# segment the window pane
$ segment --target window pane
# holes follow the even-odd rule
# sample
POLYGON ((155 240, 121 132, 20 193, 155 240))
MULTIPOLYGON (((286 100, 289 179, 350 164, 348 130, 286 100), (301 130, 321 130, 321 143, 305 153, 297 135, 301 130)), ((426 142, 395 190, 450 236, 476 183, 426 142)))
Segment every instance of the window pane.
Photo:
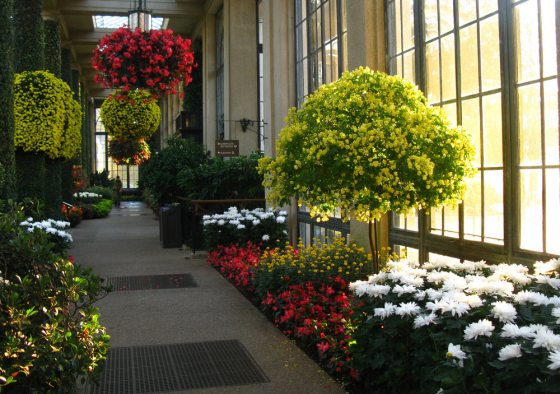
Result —
POLYGON ((414 50, 404 54, 403 58, 404 64, 404 71, 402 74, 403 77, 408 80, 414 83, 415 83, 416 79, 415 74, 415 52, 414 50))
POLYGON ((520 188, 519 192, 520 202, 520 221, 519 225, 520 237, 520 247, 523 249, 542 252, 543 246, 543 235, 542 226, 543 222, 542 207, 542 171, 532 169, 526 170, 522 169, 520 172, 520 188))
MULTIPOLYGON (((96 171, 100 172, 106 169, 106 135, 96 135, 96 171)), ((102 122, 97 122, 100 123, 102 122)))
POLYGON ((414 32, 413 9, 413 0, 402 0, 402 23, 403 33, 402 31, 403 39, 403 51, 414 47, 414 32))
POLYGON ((433 42, 426 45, 426 63, 427 73, 426 77, 427 81, 427 96, 428 102, 433 103, 440 103, 440 80, 439 57, 439 43, 437 40, 433 42))
POLYGON ((481 74, 482 90, 485 91, 496 89, 501 86, 500 48, 499 45, 499 29, 498 16, 496 15, 485 20, 480 23, 481 69, 481 74))
POLYGON ((462 101, 462 126, 471 136, 471 141, 475 148, 475 164, 478 168, 481 166, 480 137, 480 118, 479 97, 462 101))
POLYGON ((518 82, 533 80, 539 77, 540 73, 539 46, 538 18, 536 2, 535 0, 516 5, 514 9, 515 21, 516 51, 517 65, 517 76, 518 82))
POLYGON ((461 66, 461 92, 462 96, 470 95, 479 92, 479 83, 478 79, 479 75, 478 68, 478 53, 476 50, 478 42, 477 31, 477 24, 474 24, 460 30, 460 44, 461 66))
POLYGON ((322 8, 322 14, 323 24, 322 28, 324 29, 324 35, 323 39, 324 43, 325 43, 329 42, 332 38, 336 36, 336 31, 332 32, 330 30, 330 13, 329 11, 330 9, 327 3, 322 8))
POLYGON ((557 80, 552 80, 544 82, 545 116, 545 146, 546 164, 552 165, 556 165, 560 164, 559 153, 560 155, 560 148, 559 143, 560 137, 558 129, 558 85, 557 80))
POLYGON ((543 59, 543 77, 545 77, 557 74, 557 61, 556 28, 556 14, 554 1, 541 0, 541 11, 542 33, 543 59))
POLYGON ((477 7, 476 0, 469 0, 465 1, 459 1, 459 22, 461 26, 470 22, 476 19, 477 15, 477 7))
POLYGON ((521 87, 518 88, 519 121, 518 119, 519 131, 519 152, 521 165, 537 165, 541 164, 541 135, 540 96, 540 85, 539 83, 521 87))
POLYGON ((546 172, 546 227, 546 234, 547 248, 546 252, 554 254, 560 254, 560 244, 559 240, 560 230, 560 169, 548 169, 546 172))
POLYGON ((443 220, 442 222, 443 209, 441 208, 432 208, 430 214, 431 232, 432 234, 443 235, 443 220))
POLYGON ((454 29, 454 13, 453 0, 439 0, 439 5, 440 27, 440 36, 454 29))
POLYGON ((455 34, 451 34, 441 39, 441 51, 442 63, 441 78, 443 82, 442 85, 442 101, 444 101, 456 98, 456 81, 455 58, 455 34))
POLYGON ((451 125, 455 127, 456 125, 457 127, 457 107, 456 103, 451 103, 449 104, 443 105, 442 108, 444 111, 450 124, 451 125))
POLYGON ((453 207, 451 206, 445 206, 444 209, 444 235, 450 237, 459 238, 459 215, 458 206, 453 207))
POLYGON ((499 170, 495 171, 484 171, 484 211, 485 241, 491 243, 503 244, 504 236, 504 216, 503 193, 503 171, 499 170))
POLYGON ((481 185, 481 175, 479 171, 474 177, 467 180, 467 187, 464 199, 464 238, 469 240, 482 241, 482 227, 481 223, 482 213, 482 209, 481 198, 482 194, 481 185))
POLYGON ((502 116, 501 93, 491 95, 482 97, 483 119, 483 124, 484 130, 483 134, 484 142, 484 163, 485 167, 492 166, 502 167, 503 163, 502 129, 502 116))
POLYGON ((438 0, 425 0, 424 10, 425 24, 425 39, 430 40, 433 38, 438 36, 439 29, 438 28, 438 0))
POLYGON ((394 3, 395 7, 395 33, 396 53, 401 53, 402 51, 402 18, 403 18, 400 0, 396 0, 394 3))
POLYGON ((480 0, 478 1, 479 9, 479 17, 483 18, 482 17, 493 12, 497 11, 498 7, 497 0, 480 0))

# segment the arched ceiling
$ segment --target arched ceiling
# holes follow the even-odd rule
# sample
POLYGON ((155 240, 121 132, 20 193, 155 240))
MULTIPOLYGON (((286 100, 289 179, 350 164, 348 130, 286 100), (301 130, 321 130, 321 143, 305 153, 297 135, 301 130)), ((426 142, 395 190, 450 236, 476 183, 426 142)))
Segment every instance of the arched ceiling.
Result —
MULTIPOLYGON (((130 9, 134 8, 134 0, 44 0, 43 9, 43 16, 57 19, 61 26, 61 40, 62 46, 71 50, 73 59, 73 67, 79 70, 87 92, 90 97, 103 97, 111 93, 94 82, 93 78, 95 73, 91 65, 91 55, 99 40, 111 30, 94 28, 93 15, 102 15, 127 16, 130 9)), ((204 12, 205 0, 145 0, 147 9, 152 11, 152 16, 168 18, 166 27, 183 36, 191 38, 195 36, 204 12)))

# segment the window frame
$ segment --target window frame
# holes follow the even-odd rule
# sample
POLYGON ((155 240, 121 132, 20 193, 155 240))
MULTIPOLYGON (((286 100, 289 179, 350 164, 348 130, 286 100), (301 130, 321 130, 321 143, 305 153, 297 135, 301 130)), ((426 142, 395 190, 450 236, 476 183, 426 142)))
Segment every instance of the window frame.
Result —
MULTIPOLYGON (((491 262, 507 262, 529 263, 538 259, 557 258, 557 255, 521 249, 520 241, 521 227, 520 187, 519 136, 517 91, 516 72, 514 7, 527 1, 497 0, 500 48, 501 80, 503 178, 503 218, 504 224, 503 245, 496 245, 485 242, 464 239, 464 220, 463 203, 459 207, 459 238, 455 238, 431 233, 429 214, 424 211, 418 212, 418 231, 408 230, 396 227, 393 214, 389 214, 389 242, 392 247, 401 246, 418 249, 419 259, 426 262, 429 254, 434 253, 469 259, 484 259, 491 262)), ((424 1, 413 0, 415 70, 416 82, 423 92, 427 93, 426 43, 425 34, 424 1)), ((396 2, 402 4, 402 0, 385 0, 386 41, 386 62, 388 71, 392 71, 393 62, 403 51, 391 57, 390 48, 396 48, 395 40, 398 36, 389 32, 391 10, 389 6, 396 2)), ((460 47, 460 26, 457 22, 459 0, 453 0, 454 19, 453 30, 455 37, 455 49, 460 47)), ((461 96, 456 86, 457 118, 461 119, 461 102, 472 95, 461 96)), ((460 82, 461 65, 459 56, 455 50, 455 71, 460 75, 455 80, 460 82)), ((472 96, 481 98, 489 93, 481 89, 479 74, 479 92, 472 96)), ((557 39, 557 67, 560 71, 560 41, 557 39)), ((543 66, 541 61, 539 80, 542 98, 543 80, 542 70, 543 66)), ((539 34, 539 45, 542 61, 542 34, 539 34)), ((543 170, 542 178, 544 195, 546 188, 545 175, 543 170)), ((547 217, 543 216, 543 237, 547 238, 544 228, 547 217)), ((476 22, 468 22, 480 24, 485 17, 480 18, 477 14, 476 22)), ((543 109, 544 104, 541 103, 541 123, 544 122, 543 109)), ((544 162, 537 167, 544 169, 549 167, 544 162)), ((559 15, 559 5, 556 1, 556 14, 559 15)), ((547 79, 559 79, 559 72, 555 76, 547 79)), ((481 45, 478 41, 477 50, 480 54, 481 45)), ((484 223, 484 209, 480 220, 484 223)), ((479 71, 481 59, 478 55, 478 63, 479 71)), ((482 169, 486 164, 481 160, 482 169)), ((541 124, 541 134, 545 132, 541 124)), ((438 31, 437 39, 442 38, 438 31)), ((560 34, 557 26, 557 38, 560 34)), ((441 80, 441 63, 439 76, 441 80)), ((545 145, 541 140, 541 148, 545 145)), ((546 206, 543 210, 544 216, 546 211, 546 206)))

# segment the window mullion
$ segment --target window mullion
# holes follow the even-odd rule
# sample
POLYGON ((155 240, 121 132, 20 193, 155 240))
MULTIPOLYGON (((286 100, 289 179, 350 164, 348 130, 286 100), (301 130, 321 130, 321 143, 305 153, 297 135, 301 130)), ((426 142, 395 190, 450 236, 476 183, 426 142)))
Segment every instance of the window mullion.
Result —
POLYGON ((504 176, 504 246, 508 261, 512 260, 514 249, 518 248, 520 237, 520 225, 519 210, 514 208, 519 205, 519 196, 514 191, 518 185, 519 180, 518 167, 519 161, 517 151, 518 147, 517 104, 515 81, 515 57, 509 55, 514 53, 513 8, 509 0, 498 0, 500 43, 500 56, 502 71, 502 84, 503 88, 502 99, 502 111, 503 127, 502 125, 504 176))

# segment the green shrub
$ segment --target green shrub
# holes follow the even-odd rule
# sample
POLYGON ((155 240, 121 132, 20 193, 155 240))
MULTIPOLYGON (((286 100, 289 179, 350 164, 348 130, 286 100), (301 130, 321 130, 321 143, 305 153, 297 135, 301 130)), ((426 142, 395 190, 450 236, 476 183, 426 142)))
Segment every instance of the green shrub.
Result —
POLYGON ((97 218, 103 218, 108 216, 112 209, 113 203, 113 201, 104 199, 98 203, 94 205, 93 204, 94 217, 97 218))
POLYGON ((84 189, 85 192, 94 193, 100 195, 101 195, 102 199, 109 199, 109 200, 113 198, 113 191, 111 187, 113 185, 110 183, 106 186, 100 186, 102 185, 95 186, 91 186, 84 189))
POLYGON ((0 352, 3 356, 0 360, 0 386, 16 392, 44 392, 69 393, 74 391, 78 377, 91 375, 98 371, 105 358, 109 339, 99 321, 99 316, 92 304, 106 293, 107 289, 101 285, 102 279, 92 273, 90 269, 85 269, 63 258, 68 243, 56 243, 53 237, 61 238, 56 229, 58 222, 40 222, 25 218, 23 206, 3 204, 0 216, 0 299, 0 352))
POLYGON ((228 159, 218 158, 212 158, 208 162, 196 167, 191 167, 181 170, 178 176, 178 183, 184 196, 190 199, 241 199, 264 198, 264 189, 262 185, 263 180, 257 170, 258 161, 263 155, 254 153, 248 156, 241 156, 228 159))
POLYGON ((153 156, 147 161, 140 166, 139 185, 140 189, 149 189, 159 206, 172 202, 176 196, 182 195, 182 191, 178 184, 178 175, 181 170, 188 168, 196 168, 207 162, 208 158, 201 145, 190 139, 171 138, 168 142, 169 146, 153 156))
POLYGON ((109 178, 109 173, 107 169, 102 170, 104 171, 97 172, 93 172, 90 176, 90 181, 91 187, 96 186, 101 186, 111 188, 112 186, 112 182, 109 178))

